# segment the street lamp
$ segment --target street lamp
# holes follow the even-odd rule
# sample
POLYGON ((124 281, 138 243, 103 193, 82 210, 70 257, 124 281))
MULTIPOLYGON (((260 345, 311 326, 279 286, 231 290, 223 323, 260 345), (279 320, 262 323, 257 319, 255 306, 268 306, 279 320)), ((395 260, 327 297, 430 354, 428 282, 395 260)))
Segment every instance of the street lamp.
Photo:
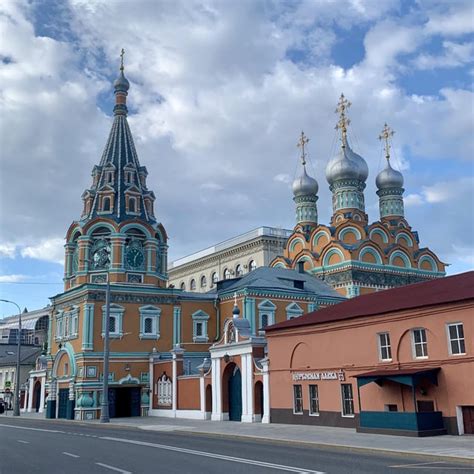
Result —
POLYGON ((14 401, 14 405, 13 416, 20 416, 20 402, 19 397, 20 379, 21 345, 21 310, 18 304, 12 301, 4 299, 0 299, 1 302, 9 303, 15 305, 18 309, 18 323, 19 325, 18 330, 17 351, 16 374, 15 380, 14 401))

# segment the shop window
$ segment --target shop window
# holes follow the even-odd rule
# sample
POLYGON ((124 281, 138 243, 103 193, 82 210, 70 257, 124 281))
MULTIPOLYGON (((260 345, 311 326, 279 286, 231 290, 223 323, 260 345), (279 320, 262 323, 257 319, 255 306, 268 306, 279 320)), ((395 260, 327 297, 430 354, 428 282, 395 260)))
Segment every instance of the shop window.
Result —
POLYGON ((463 327, 463 323, 452 323, 447 325, 449 344, 450 355, 458 355, 465 354, 465 343, 463 327))
POLYGON ((303 414, 303 404, 302 389, 302 385, 293 385, 294 404, 293 413, 296 414, 303 414))
POLYGON ((312 415, 319 415, 319 399, 318 386, 316 385, 309 385, 309 414, 312 415))
POLYGON ((427 358, 428 356, 427 344, 426 331, 423 327, 419 329, 413 329, 412 332, 413 354, 414 358, 427 358))
POLYGON ((391 348, 390 337, 389 333, 380 333, 379 335, 378 333, 379 343, 379 356, 380 360, 384 361, 388 361, 392 360, 391 348))
POLYGON ((353 395, 352 384, 341 384, 342 411, 342 416, 354 416, 354 406, 353 395))

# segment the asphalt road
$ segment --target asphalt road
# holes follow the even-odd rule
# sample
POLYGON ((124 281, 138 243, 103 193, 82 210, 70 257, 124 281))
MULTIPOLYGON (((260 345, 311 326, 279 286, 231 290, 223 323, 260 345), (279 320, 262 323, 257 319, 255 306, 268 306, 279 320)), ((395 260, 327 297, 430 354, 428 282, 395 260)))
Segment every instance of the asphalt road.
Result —
POLYGON ((286 472, 314 474, 319 473, 336 474, 355 473, 414 474, 433 473, 474 473, 474 466, 468 463, 433 460, 414 456, 388 455, 372 452, 356 452, 348 450, 320 448, 306 446, 197 435, 186 432, 153 432, 110 425, 84 424, 76 422, 63 422, 0 417, 0 474, 33 474, 37 473, 64 474, 107 474, 172 473, 181 474, 192 473, 227 474, 242 473, 249 474, 286 472))

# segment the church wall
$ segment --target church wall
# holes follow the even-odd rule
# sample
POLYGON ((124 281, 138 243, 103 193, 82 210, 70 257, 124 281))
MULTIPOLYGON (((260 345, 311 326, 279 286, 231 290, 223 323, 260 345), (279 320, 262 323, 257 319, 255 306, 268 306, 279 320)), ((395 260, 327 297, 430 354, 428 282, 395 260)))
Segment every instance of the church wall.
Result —
POLYGON ((199 376, 184 376, 178 378, 178 410, 200 410, 200 383, 199 376))

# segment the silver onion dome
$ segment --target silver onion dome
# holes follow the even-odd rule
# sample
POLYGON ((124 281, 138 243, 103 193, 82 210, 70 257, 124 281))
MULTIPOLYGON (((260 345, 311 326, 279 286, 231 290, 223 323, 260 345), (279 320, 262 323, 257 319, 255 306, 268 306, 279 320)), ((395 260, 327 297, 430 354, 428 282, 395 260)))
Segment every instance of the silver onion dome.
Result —
POLYGON ((317 194, 319 187, 317 181, 313 178, 308 175, 304 166, 303 171, 300 176, 295 179, 292 186, 293 193, 295 197, 307 195, 312 195, 317 194))
POLYGON ((329 161, 326 167, 326 179, 330 185, 339 180, 348 179, 353 179, 365 182, 368 176, 369 170, 366 161, 352 150, 347 142, 346 142, 337 155, 329 161))
POLYGON ((115 90, 126 92, 128 91, 130 87, 130 83, 124 75, 123 70, 120 73, 119 77, 115 80, 113 85, 114 85, 115 90))
POLYGON ((376 178, 376 185, 378 189, 401 188, 403 187, 404 181, 403 175, 398 171, 393 169, 388 160, 386 168, 379 173, 376 178))

